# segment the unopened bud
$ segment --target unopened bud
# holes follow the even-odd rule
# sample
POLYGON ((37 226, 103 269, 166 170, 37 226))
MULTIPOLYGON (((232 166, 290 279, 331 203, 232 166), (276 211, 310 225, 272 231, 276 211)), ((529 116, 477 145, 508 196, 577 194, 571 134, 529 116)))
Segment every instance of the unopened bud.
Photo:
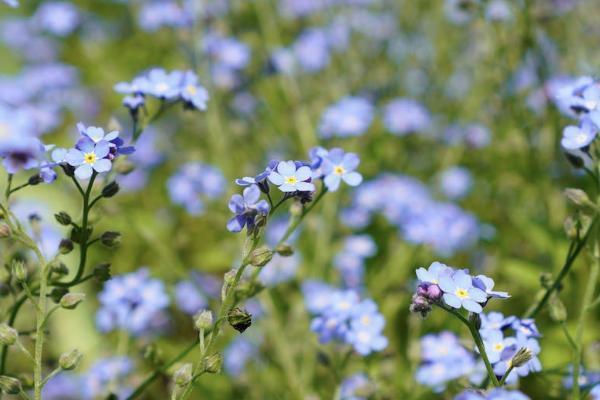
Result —
POLYGON ((113 231, 106 231, 101 235, 100 240, 103 245, 109 247, 113 247, 118 246, 121 242, 121 233, 113 231))
POLYGON ((293 255, 294 252, 293 247, 286 243, 281 243, 283 244, 278 245, 275 250, 280 256, 287 257, 293 255))
POLYGON ((55 303, 59 304, 62 298, 68 293, 69 293, 69 289, 66 287, 55 287, 50 293, 50 297, 54 303, 55 303))
POLYGON ((116 181, 112 181, 102 189, 101 193, 102 197, 108 198, 112 197, 118 193, 120 189, 119 185, 116 181))
POLYGON ((27 277, 27 271, 23 262, 19 260, 14 260, 12 264, 12 274, 18 282, 22 282, 26 281, 27 277))
POLYGON ((185 387, 191 382, 192 378, 193 368, 191 363, 187 363, 175 371, 173 375, 173 380, 175 384, 180 387, 185 387))
POLYGON ((61 369, 66 370, 71 370, 75 369, 81 360, 83 355, 79 350, 75 349, 64 353, 60 356, 59 361, 59 365, 61 369))
POLYGON ((432 307, 429 301, 426 297, 417 294, 413 295, 411 303, 409 308, 410 312, 416 313, 420 313, 424 319, 428 314, 431 311, 432 307))
POLYGON ((60 213, 55 214, 55 218, 59 224, 66 226, 71 224, 72 220, 69 214, 63 211, 59 212, 60 213))
POLYGON ((549 303, 549 313, 552 320, 556 322, 562 322, 566 321, 567 317, 567 312, 566 308, 560 299, 556 296, 552 296, 552 297, 549 303))
POLYGON ((13 345, 17 341, 18 337, 18 331, 12 327, 4 323, 0 325, 0 343, 4 345, 9 346, 13 345))
POLYGON ((213 320, 212 312, 208 310, 204 310, 197 314, 196 315, 194 321, 195 325, 198 330, 206 330, 210 328, 212 326, 213 320))
POLYGON ((18 394, 22 391, 22 387, 21 382, 17 379, 12 377, 6 376, 0 376, 0 389, 3 393, 8 394, 14 395, 18 394))
POLYGON ((28 184, 32 186, 38 185, 38 184, 43 182, 43 179, 41 175, 39 174, 35 174, 28 179, 28 184))
POLYGON ((261 246, 253 251, 250 255, 250 264, 257 267, 261 267, 265 265, 270 262, 273 256, 273 251, 266 246, 261 246))
POLYGON ((242 333, 249 327, 251 326, 252 321, 251 314, 246 311, 246 310, 235 307, 230 310, 227 316, 228 321, 231 326, 239 332, 242 333))
POLYGON ((533 353, 530 349, 526 347, 522 347, 516 352, 511 361, 512 366, 516 368, 523 366, 529 362, 533 357, 533 353))
POLYGON ((62 308, 71 310, 74 309, 85 299, 86 295, 83 293, 66 293, 60 300, 60 305, 62 308))
POLYGON ((10 236, 11 235, 11 231, 9 226, 8 225, 4 223, 0 223, 0 238, 5 238, 10 236))
POLYGON ((574 188, 567 188, 564 192, 565 195, 570 202, 579 207, 585 211, 595 211, 596 207, 594 203, 592 203, 587 194, 583 190, 574 188))
POLYGON ((103 282, 107 281, 111 279, 111 273, 110 269, 111 265, 107 263, 102 263, 104 264, 100 264, 95 267, 93 272, 94 276, 99 282, 103 282))
POLYGON ((59 244, 59 252, 64 255, 68 254, 73 250, 74 246, 73 242, 69 239, 62 239, 59 244))
POLYGON ((69 271, 69 270, 65 264, 61 262, 57 263, 54 263, 51 267, 51 271, 52 273, 60 276, 64 276, 68 275, 69 271))
POLYGON ((204 370, 208 373, 212 373, 215 374, 220 372, 223 361, 223 358, 221 354, 217 353, 213 354, 213 355, 206 357, 203 361, 204 370))

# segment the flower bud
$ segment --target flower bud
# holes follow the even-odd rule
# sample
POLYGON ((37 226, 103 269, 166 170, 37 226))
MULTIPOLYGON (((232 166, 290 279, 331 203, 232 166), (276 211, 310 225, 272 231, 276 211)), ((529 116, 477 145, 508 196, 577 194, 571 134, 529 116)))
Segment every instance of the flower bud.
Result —
POLYGON ((110 270, 111 264, 107 263, 103 263, 96 266, 93 271, 94 276, 99 282, 103 282, 107 281, 111 279, 111 272, 110 270))
POLYGON ((64 255, 68 254, 72 251, 74 247, 73 242, 69 239, 62 239, 59 244, 59 252, 64 255))
POLYGON ((55 303, 59 303, 65 294, 69 293, 69 289, 66 287, 55 287, 50 293, 50 297, 55 303))
POLYGON ((230 325, 239 332, 242 333, 249 327, 250 327, 252 322, 251 315, 245 309, 241 309, 237 307, 231 309, 228 313, 227 318, 230 325))
POLYGON ((10 236, 11 235, 11 231, 9 226, 8 225, 4 223, 0 223, 0 238, 5 238, 10 236))
POLYGON ((281 243, 283 244, 278 245, 275 250, 280 256, 287 257, 293 255, 294 252, 293 247, 286 243, 281 243))
POLYGON ((118 193, 120 189, 119 185, 116 181, 112 181, 103 188, 101 192, 102 197, 108 198, 112 197, 118 193))
POLYGON ((59 164, 66 176, 73 177, 74 177, 75 168, 67 163, 62 163, 60 164, 59 164))
POLYGON ((185 387, 191 382, 192 378, 192 368, 193 368, 191 363, 187 363, 177 369, 173 375, 173 380, 175 384, 179 387, 185 387))
POLYGON ((481 318, 479 314, 477 313, 472 313, 470 312, 468 316, 469 318, 469 320, 474 327, 478 330, 481 328, 481 318))
POLYGON ((526 364, 533 358, 533 354, 531 350, 525 347, 521 347, 515 354, 512 359, 511 363, 513 367, 518 368, 526 364))
POLYGON ((36 174, 31 176, 30 176, 28 180, 28 184, 32 186, 38 185, 38 184, 43 182, 43 179, 41 175, 40 174, 36 174))
POLYGON ((12 327, 4 323, 0 325, 0 343, 3 345, 10 346, 17 342, 18 336, 18 331, 12 327))
POLYGON ((568 200, 575 205, 585 211, 595 212, 597 208, 595 204, 590 200, 588 196, 583 190, 574 188, 566 188, 564 193, 568 200))
POLYGON ((18 394, 22 391, 22 387, 21 382, 17 379, 12 377, 6 376, 0 376, 0 389, 3 393, 8 394, 14 395, 18 394))
POLYGON ((64 211, 62 211, 56 214, 55 213, 55 218, 59 224, 66 226, 71 224, 72 220, 69 214, 64 211))
POLYGON ((206 330, 212 326, 213 320, 212 312, 208 310, 204 310, 195 315, 194 322, 197 330, 206 330))
POLYGON ((213 355, 206 357, 203 361, 204 370, 208 373, 212 373, 215 374, 220 372, 223 361, 223 358, 221 354, 217 353, 213 354, 213 355))
POLYGON ((71 310, 74 309, 85 299, 86 295, 83 293, 66 293, 60 300, 60 306, 65 309, 71 310))
POLYGON ((23 262, 19 260, 14 260, 12 264, 12 274, 18 282, 22 282, 26 281, 27 277, 27 271, 23 262))
POLYGON ((52 273, 60 276, 64 276, 68 275, 69 271, 69 270, 65 264, 61 262, 57 263, 53 263, 51 267, 51 271, 52 273))
POLYGON ((552 296, 552 297, 549 303, 549 313, 552 320, 556 322, 562 322, 566 321, 567 317, 567 312, 566 308, 560 299, 556 296, 552 296))
POLYGON ((270 262, 273 256, 273 251, 266 246, 261 246, 253 251, 250 255, 250 264, 256 267, 261 267, 265 265, 270 262))
POLYGON ((409 307, 410 312, 416 313, 420 313, 424 319, 432 309, 431 305, 428 299, 425 297, 416 294, 413 295, 411 303, 409 307))
POLYGON ((566 234, 569 239, 573 240, 577 239, 579 231, 577 222, 571 217, 567 217, 564 222, 563 225, 566 234))
POLYGON ((107 247, 113 247, 118 246, 121 242, 121 233, 113 231, 106 231, 101 235, 100 240, 103 245, 107 247))
POLYGON ((66 370, 71 370, 75 369, 81 360, 83 355, 79 350, 75 349, 64 353, 60 356, 59 361, 59 365, 61 369, 66 370))

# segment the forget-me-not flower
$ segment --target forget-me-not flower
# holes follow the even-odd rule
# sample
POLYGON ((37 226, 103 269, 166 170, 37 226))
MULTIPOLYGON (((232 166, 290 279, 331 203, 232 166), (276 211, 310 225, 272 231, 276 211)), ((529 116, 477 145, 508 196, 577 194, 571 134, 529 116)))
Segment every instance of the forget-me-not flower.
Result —
POLYGON ((457 271, 452 275, 445 275, 441 277, 439 285, 444 293, 443 298, 445 303, 450 306, 457 309, 462 307, 471 312, 479 313, 482 311, 482 307, 480 303, 484 303, 487 299, 486 293, 482 290, 473 286, 472 277, 463 271, 457 271))
POLYGON ((362 181, 362 175, 354 170, 359 166, 360 160, 356 154, 352 153, 345 153, 341 148, 334 148, 328 152, 328 154, 323 159, 321 167, 324 177, 324 183, 328 190, 333 192, 337 190, 342 180, 350 186, 358 186, 362 181))
POLYGON ((255 226, 255 221, 258 216, 264 216, 268 215, 270 207, 268 202, 265 200, 260 200, 260 196, 261 192, 257 185, 252 185, 245 188, 242 195, 234 194, 229 201, 229 209, 236 215, 227 222, 227 229, 231 232, 239 232, 246 226, 249 231, 253 230, 255 226))
POLYGON ((315 185, 311 182, 310 182, 312 174, 311 168, 307 166, 302 166, 298 167, 294 161, 280 161, 275 170, 271 172, 268 177, 269 181, 276 185, 283 192, 294 192, 298 191, 303 192, 311 192, 315 190, 315 185))
POLYGON ((91 140, 87 140, 78 142, 78 148, 70 149, 66 155, 65 159, 71 166, 76 167, 75 174, 79 179, 86 179, 90 178, 93 172, 101 173, 110 171, 112 164, 110 160, 106 158, 108 156, 110 149, 110 145, 107 141, 102 141, 95 143, 91 140))

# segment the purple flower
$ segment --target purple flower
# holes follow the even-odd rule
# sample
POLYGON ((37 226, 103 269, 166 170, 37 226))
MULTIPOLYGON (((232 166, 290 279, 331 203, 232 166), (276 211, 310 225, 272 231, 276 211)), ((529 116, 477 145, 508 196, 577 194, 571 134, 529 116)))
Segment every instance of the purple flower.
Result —
POLYGON ((79 179, 86 179, 90 178, 93 172, 101 173, 110 171, 112 165, 110 159, 104 158, 108 156, 110 149, 110 145, 107 141, 102 141, 95 143, 91 140, 87 140, 85 141, 80 141, 77 148, 70 149, 66 155, 65 159, 71 166, 76 167, 75 174, 79 179))
POLYGON ((299 191, 300 192, 311 192, 315 191, 315 187, 313 183, 310 182, 312 174, 311 168, 307 166, 302 166, 298 168, 294 161, 283 161, 278 164, 276 169, 270 173, 268 177, 269 181, 277 186, 281 191, 286 193, 299 191))
POLYGON ((324 182, 329 191, 333 192, 337 190, 342 180, 350 186, 358 186, 362 181, 362 175, 354 170, 358 167, 360 160, 356 154, 352 153, 345 153, 341 148, 334 148, 328 152, 327 156, 324 157, 321 167, 324 175, 324 182))
POLYGON ((480 313, 482 310, 482 306, 478 303, 484 303, 487 299, 486 293, 482 290, 473 286, 472 277, 463 271, 459 270, 452 275, 445 275, 441 276, 439 285, 444 293, 443 298, 445 303, 450 306, 458 309, 462 307, 469 311, 476 313, 480 313))
POLYGON ((227 222, 227 229, 231 232, 239 232, 246 226, 248 231, 252 231, 255 226, 256 218, 259 216, 267 216, 270 208, 268 202, 265 200, 260 200, 260 190, 257 185, 252 185, 244 189, 243 196, 238 194, 234 194, 229 201, 229 209, 236 215, 227 222))

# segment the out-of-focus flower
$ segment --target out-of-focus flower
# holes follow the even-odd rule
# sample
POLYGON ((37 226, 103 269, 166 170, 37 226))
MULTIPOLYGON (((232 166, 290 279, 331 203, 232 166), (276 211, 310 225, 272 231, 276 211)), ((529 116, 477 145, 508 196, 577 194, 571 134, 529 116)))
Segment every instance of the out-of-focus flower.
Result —
POLYGON ((81 18, 79 10, 72 4, 68 2, 58 1, 49 1, 41 4, 37 10, 33 18, 38 28, 58 36, 66 36, 72 33, 77 28, 80 23, 81 18))
POLYGON ((229 375, 238 376, 242 374, 248 362, 256 358, 258 354, 258 347, 253 341, 244 336, 238 336, 227 347, 224 352, 224 369, 229 375))
POLYGON ((114 277, 106 283, 98 297, 101 305, 96 317, 97 326, 101 331, 106 332, 118 329, 124 330, 135 336, 141 336, 155 333, 165 325, 165 311, 169 304, 169 299, 162 281, 151 278, 148 269, 142 268, 135 272, 114 277))
POLYGON ((329 138, 335 136, 343 137, 358 136, 366 132, 373 120, 374 108, 372 104, 366 99, 361 97, 347 97, 328 107, 322 115, 319 127, 319 133, 324 138, 329 138))
POLYGON ((83 376, 81 386, 82 395, 81 398, 85 400, 92 400, 107 396, 111 385, 117 388, 117 398, 125 398, 131 393, 131 389, 125 384, 125 380, 133 371, 134 366, 132 361, 126 357, 111 357, 97 360, 83 376))
POLYGON ((366 374, 362 373, 357 373, 353 375, 348 377, 343 380, 340 386, 340 400, 366 400, 368 393, 368 388, 371 383, 368 378, 366 374))
POLYGON ((322 172, 324 176, 324 183, 329 191, 336 191, 339 187, 339 185, 342 180, 350 186, 358 186, 362 181, 362 175, 354 170, 359 166, 360 160, 356 154, 352 153, 345 153, 341 148, 333 148, 324 158, 321 167, 322 172))
POLYGON ((584 119, 580 126, 567 126, 563 131, 563 137, 561 141, 562 147, 567 150, 576 150, 581 149, 590 145, 597 135, 598 129, 592 121, 588 119, 584 119))
POLYGON ((290 280, 295 277, 300 261, 300 257, 296 254, 286 257, 276 254, 274 254, 270 262, 263 267, 262 268, 258 276, 261 283, 267 287, 271 287, 290 280))
POLYGON ((466 390, 454 397, 454 400, 530 400, 530 398, 521 392, 517 390, 510 390, 502 388, 495 388, 487 392, 482 392, 470 390, 466 390))
POLYGON ((386 128, 389 132, 399 136, 403 136, 415 132, 423 132, 428 128, 431 122, 431 118, 427 109, 421 104, 415 100, 398 98, 393 100, 385 106, 384 115, 384 123, 386 128))
POLYGON ((451 167, 442 172, 439 179, 439 185, 442 192, 447 198, 454 200, 460 199, 467 195, 472 187, 473 181, 471 174, 468 169, 461 167, 451 167))
POLYGON ((176 173, 168 179, 167 184, 168 193, 173 203, 183 206, 190 215, 200 215, 204 209, 204 205, 203 198, 212 199, 220 197, 224 193, 225 180, 220 170, 214 167, 198 162, 191 162, 181 165, 176 173))

